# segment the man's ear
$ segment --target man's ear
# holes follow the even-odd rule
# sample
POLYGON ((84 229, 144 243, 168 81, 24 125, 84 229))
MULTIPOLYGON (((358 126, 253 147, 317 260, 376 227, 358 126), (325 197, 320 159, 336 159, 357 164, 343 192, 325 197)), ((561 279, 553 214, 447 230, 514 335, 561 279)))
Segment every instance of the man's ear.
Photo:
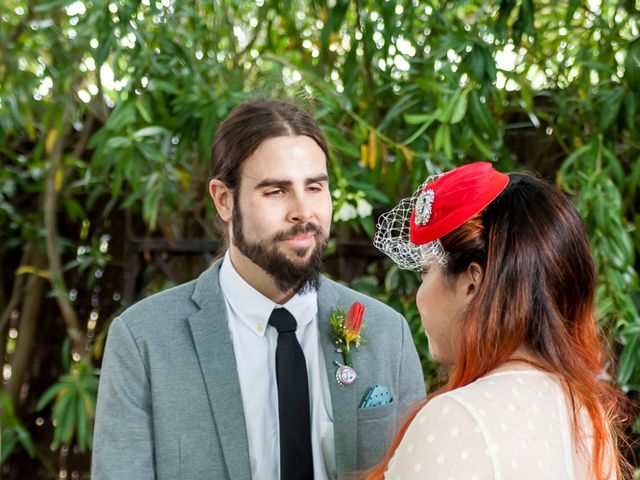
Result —
POLYGON ((229 188, 219 179, 212 179, 209 184, 209 193, 214 203, 220 218, 226 223, 231 219, 233 210, 233 191, 229 188))
POLYGON ((482 267, 476 262, 472 262, 468 267, 465 273, 466 287, 465 295, 466 295, 467 302, 470 302, 475 296, 483 280, 484 275, 484 271, 482 267))

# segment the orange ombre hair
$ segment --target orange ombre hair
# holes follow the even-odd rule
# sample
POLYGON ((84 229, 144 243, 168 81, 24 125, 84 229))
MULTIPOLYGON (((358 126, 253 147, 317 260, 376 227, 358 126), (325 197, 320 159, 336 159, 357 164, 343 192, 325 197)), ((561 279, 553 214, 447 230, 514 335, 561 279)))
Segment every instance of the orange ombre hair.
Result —
MULTIPOLYGON (((522 174, 510 174, 509 183, 502 193, 482 211, 440 240, 447 254, 445 274, 453 276, 465 271, 473 261, 484 269, 484 278, 464 314, 458 338, 457 358, 446 383, 435 395, 467 385, 511 359, 518 348, 523 346, 535 357, 534 365, 558 376, 562 381, 573 409, 572 421, 574 444, 580 446, 582 436, 579 411, 583 408, 591 422, 593 431, 593 450, 588 452, 594 479, 611 480, 614 472, 619 480, 627 475, 627 465, 616 447, 623 439, 622 429, 627 420, 625 396, 600 378, 611 361, 594 315, 596 275, 586 233, 577 210, 559 190, 547 182, 522 174)), ((366 475, 369 480, 382 479, 388 464, 418 408, 401 428, 385 460, 366 475)))

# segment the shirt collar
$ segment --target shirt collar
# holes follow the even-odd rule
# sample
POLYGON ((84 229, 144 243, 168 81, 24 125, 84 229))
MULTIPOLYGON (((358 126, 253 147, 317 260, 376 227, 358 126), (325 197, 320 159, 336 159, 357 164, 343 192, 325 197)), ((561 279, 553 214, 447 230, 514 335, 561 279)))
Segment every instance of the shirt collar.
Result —
POLYGON ((295 317, 299 329, 308 324, 317 316, 317 292, 313 291, 303 294, 297 293, 283 305, 277 304, 260 293, 242 278, 231 262, 229 251, 227 250, 221 265, 219 273, 219 279, 221 290, 237 321, 241 322, 258 336, 263 337, 266 331, 272 310, 277 307, 285 307, 295 317))

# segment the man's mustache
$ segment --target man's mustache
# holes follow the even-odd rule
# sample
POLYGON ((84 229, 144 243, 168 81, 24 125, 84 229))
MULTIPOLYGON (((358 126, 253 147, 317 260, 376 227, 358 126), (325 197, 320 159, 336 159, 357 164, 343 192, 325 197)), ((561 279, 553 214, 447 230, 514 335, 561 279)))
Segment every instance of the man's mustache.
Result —
POLYGON ((310 233, 315 233, 316 235, 323 236, 323 233, 320 227, 313 223, 308 223, 304 224, 300 224, 294 225, 291 229, 284 231, 280 232, 273 237, 273 241, 282 241, 287 240, 301 234, 310 233))

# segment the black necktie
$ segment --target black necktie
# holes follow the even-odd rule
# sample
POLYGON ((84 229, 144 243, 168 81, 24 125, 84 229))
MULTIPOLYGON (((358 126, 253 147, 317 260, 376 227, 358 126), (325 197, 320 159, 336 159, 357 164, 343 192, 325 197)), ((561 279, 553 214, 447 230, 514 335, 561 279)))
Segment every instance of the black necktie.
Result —
POLYGON ((284 308, 275 308, 272 313, 269 320, 269 324, 277 329, 278 335, 276 354, 276 372, 278 391, 279 421, 280 433, 280 480, 308 480, 313 479, 313 465, 311 441, 310 408, 308 383, 305 358, 304 354, 295 334, 297 323, 291 313, 284 308))

